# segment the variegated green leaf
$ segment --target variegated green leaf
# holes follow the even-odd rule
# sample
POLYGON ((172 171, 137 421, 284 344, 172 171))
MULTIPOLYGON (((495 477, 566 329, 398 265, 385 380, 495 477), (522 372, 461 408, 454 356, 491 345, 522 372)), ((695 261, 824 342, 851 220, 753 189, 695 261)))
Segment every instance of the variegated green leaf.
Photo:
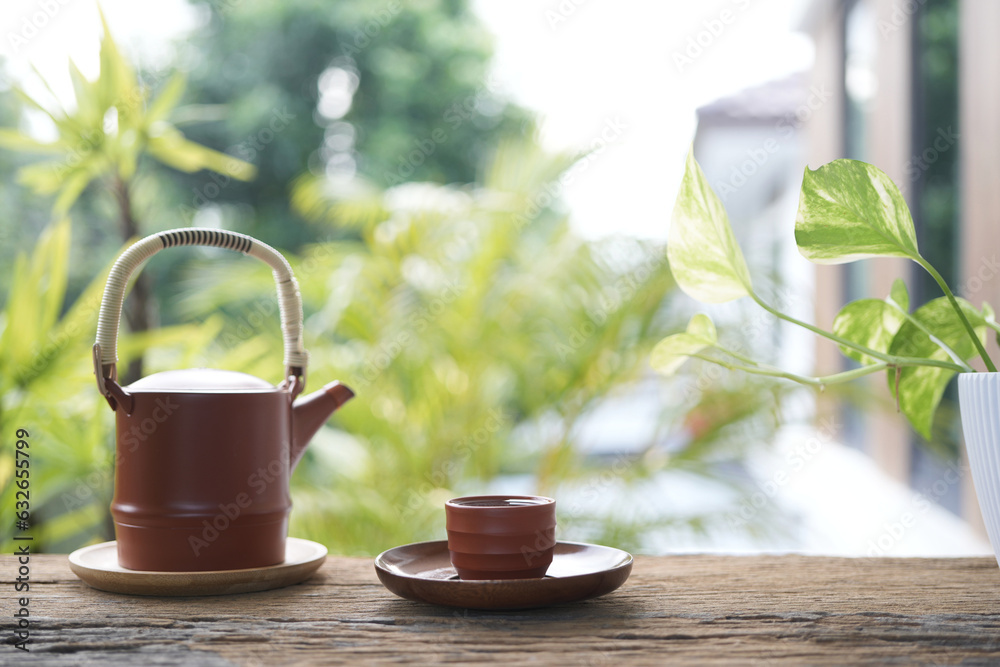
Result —
MULTIPOLYGON (((862 345, 878 352, 888 353, 893 338, 905 320, 904 314, 896 307, 878 299, 862 299, 846 304, 833 321, 833 333, 840 337, 862 345)), ((863 364, 872 364, 880 361, 842 344, 839 349, 847 356, 863 364)))
POLYGON ((890 298, 893 303, 898 306, 900 310, 908 313, 910 309, 910 299, 907 287, 903 280, 897 278, 893 283, 890 292, 890 298))
POLYGON ((714 324, 708 316, 703 314, 697 314, 690 321, 685 332, 666 337, 655 346, 651 354, 650 364, 655 370, 664 375, 671 375, 677 371, 689 357, 715 345, 717 341, 717 334, 714 324))
MULTIPOLYGON (((935 412, 948 383, 956 373, 950 369, 921 366, 904 368, 900 371, 898 396, 900 409, 918 433, 929 440, 935 412)), ((966 360, 977 357, 977 352, 962 323, 946 297, 941 297, 931 301, 917 309, 911 316, 966 360)), ((900 326, 889 348, 890 355, 925 358, 951 362, 949 355, 914 323, 907 321, 900 326)), ((985 340, 986 324, 983 315, 962 298, 957 301, 981 340, 985 340)), ((890 371, 888 378, 890 389, 896 392, 896 375, 890 371)))
POLYGON ((674 207, 668 238, 667 256, 674 278, 685 293, 700 301, 708 303, 721 303, 749 295, 752 291, 750 276, 742 253, 736 242, 723 205, 710 186, 692 152, 688 156, 685 174, 674 207))
POLYGON ((806 169, 803 180, 795 229, 795 238, 801 254, 811 261, 822 264, 839 264, 866 257, 895 256, 914 258, 919 256, 912 218, 901 192, 886 174, 872 165, 860 161, 840 159, 814 170, 806 169))
POLYGON ((995 332, 995 338, 998 345, 1000 345, 1000 325, 997 323, 994 310, 990 304, 984 301, 982 304, 982 312, 986 325, 995 332))

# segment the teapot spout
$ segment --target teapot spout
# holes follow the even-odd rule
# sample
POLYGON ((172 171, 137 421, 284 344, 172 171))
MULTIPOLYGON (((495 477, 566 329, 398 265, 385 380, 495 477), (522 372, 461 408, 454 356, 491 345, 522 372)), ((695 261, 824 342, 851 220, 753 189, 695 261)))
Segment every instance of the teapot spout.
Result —
POLYGON ((354 396, 354 391, 339 382, 335 381, 314 392, 295 401, 292 407, 292 436, 289 463, 289 471, 293 470, 302 456, 310 440, 335 411, 354 396))

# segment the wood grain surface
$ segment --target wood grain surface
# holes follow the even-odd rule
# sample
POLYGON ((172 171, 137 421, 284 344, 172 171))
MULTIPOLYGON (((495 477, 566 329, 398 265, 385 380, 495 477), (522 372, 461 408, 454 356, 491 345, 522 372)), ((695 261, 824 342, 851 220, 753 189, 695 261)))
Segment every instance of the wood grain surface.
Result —
POLYGON ((90 589, 69 571, 66 556, 42 555, 31 557, 31 654, 11 647, 11 620, 17 597, 12 584, 17 566, 10 555, 0 559, 4 582, 4 646, 0 646, 0 665, 195 665, 386 664, 392 663, 613 665, 624 664, 840 665, 847 664, 1000 664, 1000 572, 994 559, 848 559, 793 556, 693 556, 637 557, 631 578, 622 588, 602 598, 539 610, 512 612, 467 611, 401 600, 381 587, 370 559, 330 557, 318 574, 303 584, 264 593, 198 598, 150 598, 123 596, 90 589))

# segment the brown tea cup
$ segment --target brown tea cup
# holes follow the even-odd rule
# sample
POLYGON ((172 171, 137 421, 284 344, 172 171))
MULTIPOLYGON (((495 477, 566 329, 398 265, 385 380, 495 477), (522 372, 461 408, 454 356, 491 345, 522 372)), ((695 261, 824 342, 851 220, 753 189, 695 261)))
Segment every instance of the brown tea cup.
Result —
POLYGON ((555 499, 539 496, 494 495, 490 496, 470 496, 449 500, 446 504, 446 524, 450 557, 459 577, 464 580, 484 580, 542 578, 551 563, 556 543, 555 534, 555 499))

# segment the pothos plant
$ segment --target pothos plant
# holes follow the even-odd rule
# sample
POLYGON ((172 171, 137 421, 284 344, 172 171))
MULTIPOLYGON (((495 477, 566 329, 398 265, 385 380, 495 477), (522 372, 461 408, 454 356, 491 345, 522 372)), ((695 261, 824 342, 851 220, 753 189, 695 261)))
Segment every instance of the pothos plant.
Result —
POLYGON ((668 239, 667 257, 676 282, 686 294, 704 303, 722 303, 748 296, 773 316, 808 330, 839 345, 843 353, 860 364, 857 368, 822 377, 806 377, 757 361, 720 343, 714 323, 705 313, 693 316, 684 332, 664 338, 652 351, 651 363, 660 373, 673 374, 691 357, 734 369, 821 387, 884 371, 899 408, 919 434, 929 439, 934 415, 949 381, 957 373, 975 371, 968 362, 979 355, 988 371, 997 371, 984 346, 988 330, 1000 333, 992 307, 984 302, 980 309, 954 294, 938 271, 919 253, 911 214, 899 189, 886 174, 868 163, 845 159, 836 160, 815 170, 805 169, 795 227, 795 240, 801 254, 817 264, 839 264, 872 257, 905 257, 917 263, 931 275, 945 294, 911 311, 906 283, 897 279, 886 299, 866 298, 850 302, 839 311, 829 331, 797 319, 772 306, 754 290, 743 254, 736 242, 723 206, 691 153, 688 157, 684 176, 674 209, 668 239))

